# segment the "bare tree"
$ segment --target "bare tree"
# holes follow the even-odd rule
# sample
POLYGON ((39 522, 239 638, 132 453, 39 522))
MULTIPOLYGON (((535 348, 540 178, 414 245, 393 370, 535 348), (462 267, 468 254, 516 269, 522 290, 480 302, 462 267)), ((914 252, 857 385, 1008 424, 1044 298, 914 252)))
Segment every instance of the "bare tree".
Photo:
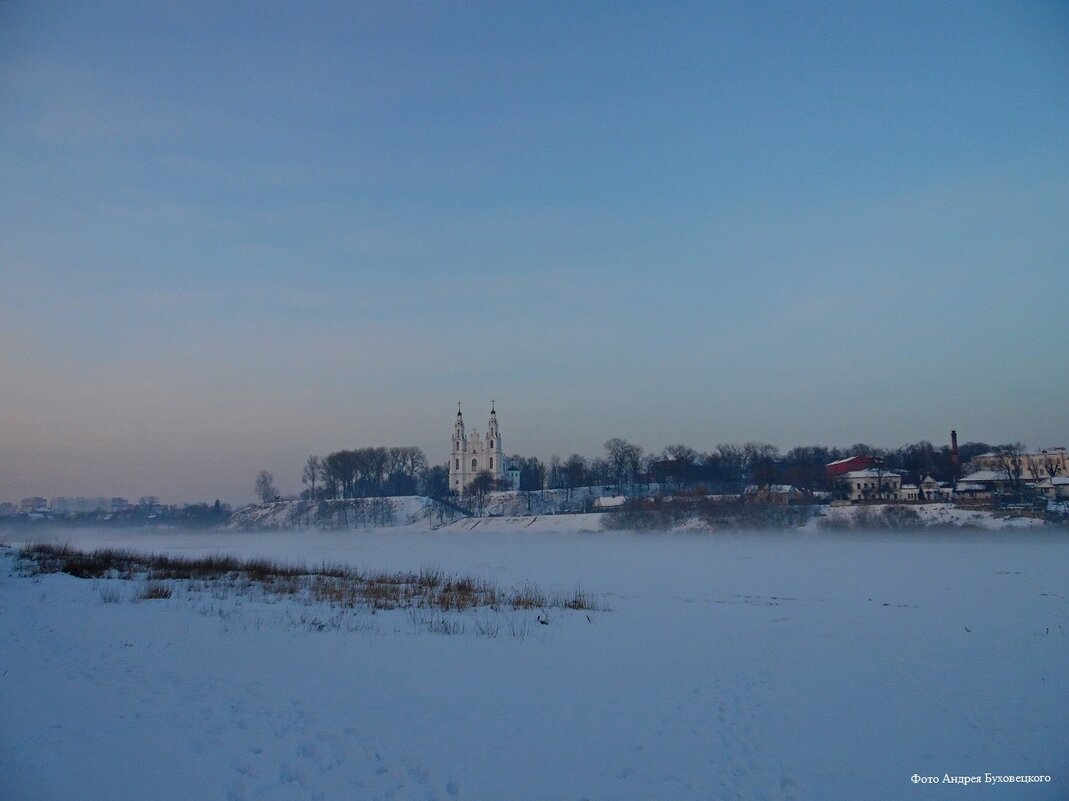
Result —
POLYGON ((1029 474, 1034 482, 1038 482, 1048 478, 1052 478, 1058 475, 1059 471, 1059 466, 1054 460, 1048 457, 1041 462, 1037 455, 1033 455, 1026 459, 1028 466, 1029 474))
POLYGON ((748 442, 743 445, 743 455, 746 469, 752 481, 759 486, 766 488, 772 483, 775 476, 775 467, 779 454, 778 448, 770 444, 761 442, 748 442))
POLYGON ((553 454, 550 459, 546 481, 551 489, 559 489, 565 485, 562 461, 558 455, 553 454))
POLYGON ((613 479, 619 488, 626 486, 633 486, 637 479, 643 455, 643 448, 620 438, 611 438, 604 444, 613 479))
POLYGON ((419 476, 420 493, 432 498, 440 498, 448 496, 451 491, 449 486, 448 465, 433 465, 422 470, 419 476))
POLYGON ((485 508, 488 494, 495 488, 495 480, 488 470, 484 470, 479 472, 464 490, 464 494, 469 498, 476 516, 481 517, 485 508))
POLYGON ((875 457, 874 466, 873 468, 876 472, 877 479, 875 485, 877 499, 883 499, 885 492, 889 488, 885 486, 884 477, 886 470, 886 465, 885 460, 881 457, 875 457))
POLYGON ((589 463, 588 467, 589 473, 589 479, 592 483, 604 485, 610 483, 611 479, 610 475, 611 469, 607 459, 600 457, 594 457, 589 463))
POLYGON ((368 475, 375 495, 383 495, 383 479, 387 469, 389 458, 389 452, 387 448, 383 447, 376 447, 366 449, 368 456, 368 475))
POLYGON ((324 459, 321 474, 324 483, 324 487, 329 493, 332 499, 337 498, 340 492, 342 498, 348 498, 352 479, 352 473, 348 453, 344 451, 339 451, 330 454, 324 459))
POLYGON ((662 451, 661 460, 670 463, 665 471, 664 478, 674 478, 678 480, 681 487, 685 488, 694 471, 694 467, 699 455, 696 450, 683 444, 669 445, 662 451))
POLYGON ((266 470, 261 470, 257 475, 255 483, 255 491, 261 502, 265 504, 275 500, 279 494, 273 483, 273 474, 266 470))
POLYGON ((573 454, 564 462, 563 469, 566 484, 568 491, 568 498, 571 499, 573 491, 578 487, 582 486, 584 481, 587 470, 586 460, 580 454, 573 454))
POLYGON ((789 483, 799 488, 811 491, 825 488, 827 483, 826 470, 826 464, 839 458, 832 449, 820 446, 800 446, 791 449, 786 455, 787 469, 786 478, 789 483))
POLYGON ((741 491, 742 477, 745 462, 742 449, 733 444, 719 444, 717 448, 717 458, 721 480, 729 485, 733 491, 741 491))
POLYGON ((850 484, 848 480, 840 476, 841 477, 836 478, 833 484, 833 492, 835 493, 835 497, 841 500, 847 500, 850 498, 851 488, 850 484))
POLYGON ((1015 442, 1000 447, 997 452, 998 463, 1000 468, 1005 474, 1010 483, 1014 497, 1019 499, 1021 495, 1021 481, 1024 470, 1025 458, 1024 460, 1025 447, 1023 443, 1015 442))
POLYGON ((316 486, 316 482, 320 475, 322 467, 322 461, 318 455, 310 455, 307 459, 302 472, 302 482, 310 487, 310 500, 315 501, 316 497, 315 490, 316 486))
POLYGON ((339 488, 341 481, 341 477, 337 470, 333 454, 325 458, 320 458, 320 476, 323 486, 323 495, 333 500, 337 498, 339 488))

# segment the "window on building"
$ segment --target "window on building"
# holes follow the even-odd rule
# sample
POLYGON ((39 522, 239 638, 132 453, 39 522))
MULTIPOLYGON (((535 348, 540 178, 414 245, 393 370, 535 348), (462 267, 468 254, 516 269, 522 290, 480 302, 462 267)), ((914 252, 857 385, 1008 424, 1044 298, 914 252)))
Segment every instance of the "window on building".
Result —
POLYGON ((459 469, 459 458, 455 460, 455 466, 458 471, 459 469))
POLYGON ((493 461, 493 458, 491 457, 489 460, 489 467, 492 471, 494 467, 493 461))
POLYGON ((491 449, 493 449, 494 445, 494 443, 492 439, 491 439, 489 443, 490 450, 491 449))
POLYGON ((477 469, 477 459, 472 459, 471 468, 474 471, 478 470, 477 469))

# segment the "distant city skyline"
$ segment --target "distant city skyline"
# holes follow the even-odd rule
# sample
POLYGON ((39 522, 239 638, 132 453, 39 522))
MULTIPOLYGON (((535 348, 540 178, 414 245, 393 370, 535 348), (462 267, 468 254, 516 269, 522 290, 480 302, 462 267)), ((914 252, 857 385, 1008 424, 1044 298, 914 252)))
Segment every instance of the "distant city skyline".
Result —
POLYGON ((444 464, 457 400, 480 430, 495 399, 506 454, 594 456, 616 435, 654 452, 679 441, 709 451, 720 442, 893 447, 917 440, 1022 441, 1033 447, 1067 445, 1069 191, 1069 8, 1060 3, 696 4, 376 5, 128 2, 54 5, 16 1, 0 4, 0 473, 0 501, 36 495, 249 501, 258 469, 273 471, 280 490, 296 493, 305 457, 365 445, 414 445, 444 464))
MULTIPOLYGON (((217 492, 196 496, 170 495, 160 491, 139 493, 133 502, 143 497, 160 498, 166 503, 209 502, 218 499, 226 503, 242 505, 253 500, 251 491, 246 491, 239 481, 224 481, 218 486, 232 486, 236 488, 233 497, 217 492)), ((949 431, 946 438, 918 436, 893 443, 885 443, 863 440, 848 443, 824 441, 782 443, 772 442, 784 455, 792 447, 814 445, 829 447, 848 448, 859 443, 885 449, 927 440, 937 449, 950 444, 949 431)), ((296 495, 307 488, 301 483, 300 475, 305 459, 298 455, 297 462, 270 471, 275 477, 283 496, 296 495)), ((332 446, 316 451, 314 455, 325 456, 330 452, 350 447, 377 445, 393 446, 414 444, 424 451, 432 465, 448 465, 448 453, 439 460, 437 453, 445 449, 431 445, 424 447, 416 443, 384 442, 350 443, 332 446)), ((712 452, 721 444, 742 445, 749 441, 770 442, 766 438, 751 437, 736 440, 717 439, 715 444, 703 445, 687 440, 675 440, 656 446, 648 446, 641 442, 634 440, 648 454, 658 454, 669 445, 684 444, 694 447, 700 452, 712 452)), ((18 503, 25 498, 42 497, 47 500, 60 497, 96 500, 126 498, 129 493, 80 494, 31 492, 8 498, 0 498, 0 502, 18 503)), ((572 448, 557 449, 544 456, 531 450, 506 449, 506 454, 535 455, 547 461, 554 454, 563 460, 575 452, 586 458, 606 457, 602 442, 587 450, 572 448)), ((969 442, 986 442, 991 445, 1005 444, 1017 440, 974 437, 959 439, 963 444, 969 442)), ((1050 447, 1065 447, 1055 443, 1036 444, 1024 443, 1028 450, 1035 451, 1050 447)), ((95 487, 102 481, 100 472, 93 472, 88 476, 95 487)), ((465 412, 465 419, 470 429, 470 412, 465 412)), ((86 481, 80 475, 74 482, 86 481)), ((144 480, 137 486, 149 486, 144 480)), ((618 432, 624 439, 634 439, 618 432)), ((508 441, 507 434, 503 434, 502 441, 508 441)), ((455 417, 455 412, 449 418, 450 424, 455 417)), ((211 484, 203 485, 210 490, 211 484)))

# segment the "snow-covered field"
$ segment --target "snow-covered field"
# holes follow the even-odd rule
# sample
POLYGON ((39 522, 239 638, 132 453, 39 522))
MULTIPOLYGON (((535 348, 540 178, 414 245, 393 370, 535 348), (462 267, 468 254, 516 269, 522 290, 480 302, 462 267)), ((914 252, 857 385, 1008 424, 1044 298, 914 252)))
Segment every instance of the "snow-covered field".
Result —
MULTIPOLYGON (((45 799, 353 799, 598 800, 619 799, 1063 799, 1069 790, 1069 538, 1054 532, 1020 532, 635 534, 544 530, 495 532, 476 530, 336 532, 51 531, 34 539, 189 555, 223 553, 394 570, 432 566, 513 586, 532 581, 548 592, 583 589, 601 596, 604 612, 551 611, 548 626, 537 623, 538 610, 456 613, 464 633, 430 633, 410 611, 345 613, 209 590, 188 593, 178 583, 170 600, 135 601, 136 582, 16 575, 10 550, 0 561, 0 799, 45 799), (1051 783, 944 785, 943 777, 1049 775, 1051 783), (939 777, 940 784, 913 784, 913 775, 939 777)), ((27 530, 15 530, 0 539, 25 541, 27 530)))

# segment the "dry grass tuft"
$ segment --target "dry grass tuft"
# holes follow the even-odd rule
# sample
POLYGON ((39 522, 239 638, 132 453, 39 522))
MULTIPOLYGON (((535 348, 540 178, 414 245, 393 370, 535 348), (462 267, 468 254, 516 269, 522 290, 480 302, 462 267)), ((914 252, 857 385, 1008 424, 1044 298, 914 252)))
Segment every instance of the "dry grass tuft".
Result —
POLYGON ((167 584, 156 582, 150 582, 145 585, 138 597, 143 600, 162 599, 168 599, 172 597, 172 588, 167 584))
POLYGON ((193 558, 146 554, 110 548, 86 552, 65 545, 38 544, 21 548, 19 558, 32 574, 64 573, 80 578, 145 579, 148 583, 140 598, 170 598, 173 587, 159 582, 181 580, 204 585, 210 581, 213 594, 219 589, 246 591, 255 588, 270 596, 292 596, 341 608, 367 607, 373 610, 424 608, 446 611, 460 611, 482 607, 524 609, 557 608, 599 610, 597 600, 577 588, 574 594, 548 597, 534 585, 526 584, 518 590, 505 591, 484 580, 471 577, 448 576, 435 569, 424 569, 417 573, 364 573, 344 566, 324 565, 316 569, 262 559, 244 560, 222 555, 193 558))

